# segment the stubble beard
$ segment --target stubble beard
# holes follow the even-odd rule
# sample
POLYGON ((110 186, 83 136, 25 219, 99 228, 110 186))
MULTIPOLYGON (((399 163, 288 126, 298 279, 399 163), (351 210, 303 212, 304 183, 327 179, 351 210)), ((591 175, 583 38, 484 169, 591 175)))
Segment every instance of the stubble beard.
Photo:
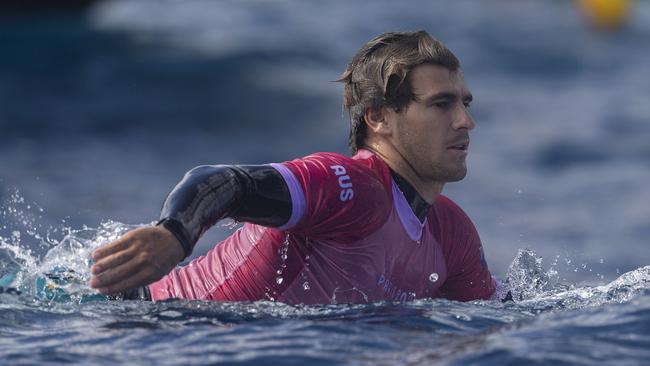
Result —
POLYGON ((429 170, 430 174, 428 178, 433 181, 445 183, 461 181, 463 179, 464 179, 467 173, 467 166, 465 160, 453 168, 445 167, 440 164, 435 163, 431 166, 429 170))

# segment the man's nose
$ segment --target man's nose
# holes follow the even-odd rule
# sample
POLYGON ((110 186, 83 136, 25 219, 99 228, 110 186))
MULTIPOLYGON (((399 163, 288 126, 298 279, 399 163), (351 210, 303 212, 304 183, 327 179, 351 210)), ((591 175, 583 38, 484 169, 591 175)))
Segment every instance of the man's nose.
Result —
POLYGON ((476 126, 474 121, 466 106, 462 105, 459 109, 458 113, 459 113, 456 119, 453 127, 456 129, 465 129, 472 130, 476 126))

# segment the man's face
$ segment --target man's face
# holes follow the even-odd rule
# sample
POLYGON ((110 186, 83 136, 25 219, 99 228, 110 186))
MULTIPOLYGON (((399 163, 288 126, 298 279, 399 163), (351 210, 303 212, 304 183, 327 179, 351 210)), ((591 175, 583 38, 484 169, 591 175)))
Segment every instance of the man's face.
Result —
POLYGON ((423 180, 446 183, 463 179, 467 171, 465 160, 467 155, 469 142, 469 132, 475 125, 467 109, 473 97, 465 85, 461 71, 451 72, 445 68, 437 65, 423 64, 413 69, 409 75, 415 99, 399 112, 391 112, 394 124, 393 143, 396 149, 411 166, 415 173, 423 180))

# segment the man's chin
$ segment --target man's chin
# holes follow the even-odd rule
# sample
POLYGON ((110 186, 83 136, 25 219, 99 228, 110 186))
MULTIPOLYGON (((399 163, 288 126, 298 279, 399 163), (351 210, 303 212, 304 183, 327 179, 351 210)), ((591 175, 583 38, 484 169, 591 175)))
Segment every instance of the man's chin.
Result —
POLYGON ((428 177, 429 180, 446 183, 455 182, 464 179, 467 173, 467 166, 463 163, 464 164, 459 164, 447 166, 437 165, 430 167, 430 174, 428 177))
POLYGON ((462 180, 466 177, 467 173, 467 168, 463 164, 463 168, 451 169, 447 171, 446 172, 444 181, 447 182, 457 182, 462 180))
POLYGON ((447 180, 447 182, 456 182, 460 181, 464 179, 466 175, 466 172, 465 174, 459 175, 454 176, 447 180))

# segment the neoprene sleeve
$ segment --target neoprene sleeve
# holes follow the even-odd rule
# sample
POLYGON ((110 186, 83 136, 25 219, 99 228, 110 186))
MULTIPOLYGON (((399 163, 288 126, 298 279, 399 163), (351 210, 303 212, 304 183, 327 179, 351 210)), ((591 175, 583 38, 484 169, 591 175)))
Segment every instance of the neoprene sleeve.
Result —
POLYGON ((158 225, 162 225, 173 233, 183 246, 186 257, 190 255, 201 235, 220 220, 228 217, 240 221, 246 221, 266 226, 277 227, 286 223, 291 215, 291 198, 288 187, 281 174, 269 165, 203 165, 190 170, 169 194, 164 203, 158 225))

